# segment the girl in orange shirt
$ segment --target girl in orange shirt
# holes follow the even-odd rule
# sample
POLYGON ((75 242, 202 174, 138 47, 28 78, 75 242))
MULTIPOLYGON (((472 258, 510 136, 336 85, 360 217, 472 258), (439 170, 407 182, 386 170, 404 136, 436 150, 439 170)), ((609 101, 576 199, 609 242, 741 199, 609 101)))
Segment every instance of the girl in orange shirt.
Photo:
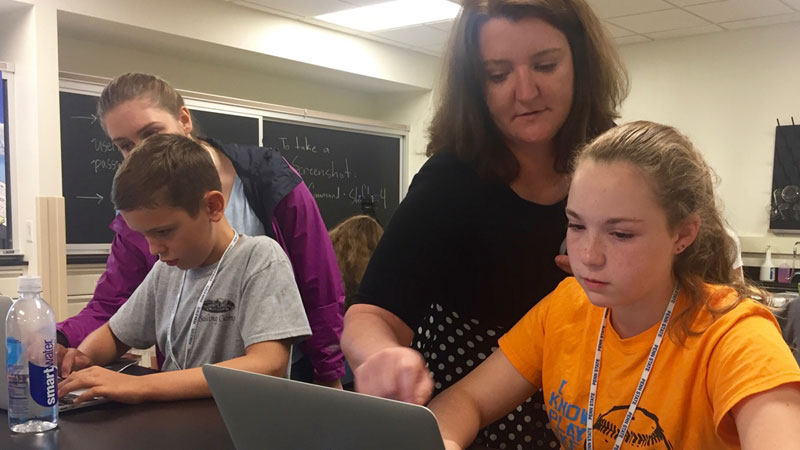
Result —
MULTIPOLYGON (((735 277, 732 267, 732 240, 725 231, 715 198, 712 171, 687 138, 670 127, 647 122, 635 122, 611 129, 586 147, 577 157, 566 212, 568 218, 567 247, 574 276, 565 280, 499 340, 499 350, 465 378, 433 400, 430 406, 436 415, 448 450, 466 448, 481 426, 507 414, 539 387, 543 388, 550 425, 560 439, 562 448, 655 448, 678 449, 757 448, 800 448, 800 372, 769 310, 749 298, 767 295, 735 277)), ((519 435, 517 448, 536 448, 537 444, 530 436, 519 435)))

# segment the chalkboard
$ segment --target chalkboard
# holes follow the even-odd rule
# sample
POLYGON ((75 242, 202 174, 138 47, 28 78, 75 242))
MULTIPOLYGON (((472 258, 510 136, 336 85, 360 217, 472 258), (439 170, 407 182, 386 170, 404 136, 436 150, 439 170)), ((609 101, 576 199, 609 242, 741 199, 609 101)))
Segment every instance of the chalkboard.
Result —
POLYGON ((361 213, 360 202, 362 197, 374 196, 377 217, 385 227, 400 202, 400 178, 401 138, 327 128, 305 124, 299 125, 264 119, 263 124, 263 146, 280 150, 284 157, 300 174, 314 196, 326 226, 330 229, 347 218, 361 213))
POLYGON ((97 96, 72 93, 61 91, 60 96, 61 151, 62 173, 62 189, 65 203, 66 236, 68 244, 93 244, 110 243, 115 234, 107 227, 116 215, 110 197, 111 185, 117 168, 123 158, 105 134, 96 115, 97 96))
POLYGON ((224 143, 232 143, 254 145, 259 145, 259 118, 239 116, 193 109, 191 112, 196 133, 202 137, 209 137, 224 143))
MULTIPOLYGON (((83 94, 61 91, 60 96, 60 116, 61 128, 62 188, 65 201, 66 236, 68 244, 110 244, 115 234, 107 227, 116 215, 110 195, 114 175, 123 158, 105 134, 95 113, 98 95, 83 94)), ((260 118, 197 110, 192 113, 201 135, 212 137, 224 141, 258 145, 260 118)))

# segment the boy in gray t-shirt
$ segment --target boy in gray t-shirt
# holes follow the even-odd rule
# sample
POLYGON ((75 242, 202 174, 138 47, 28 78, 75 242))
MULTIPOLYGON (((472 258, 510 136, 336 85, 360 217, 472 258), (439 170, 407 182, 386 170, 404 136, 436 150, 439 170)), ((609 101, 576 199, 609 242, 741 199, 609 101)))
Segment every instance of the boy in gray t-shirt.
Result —
POLYGON ((224 217, 225 199, 211 154, 199 143, 183 136, 163 134, 150 137, 130 152, 115 176, 112 192, 113 201, 132 230, 145 234, 152 254, 159 254, 159 260, 130 298, 108 323, 89 335, 77 349, 68 349, 60 363, 61 374, 68 377, 58 385, 61 397, 74 389, 89 388, 75 402, 101 396, 124 402, 177 399, 211 396, 200 368, 202 364, 217 364, 250 371, 282 376, 287 370, 290 343, 311 333, 288 258, 277 243, 268 237, 237 236, 224 217), (164 372, 140 377, 119 374, 99 367, 116 359, 131 347, 146 348, 156 343, 165 355, 164 372))

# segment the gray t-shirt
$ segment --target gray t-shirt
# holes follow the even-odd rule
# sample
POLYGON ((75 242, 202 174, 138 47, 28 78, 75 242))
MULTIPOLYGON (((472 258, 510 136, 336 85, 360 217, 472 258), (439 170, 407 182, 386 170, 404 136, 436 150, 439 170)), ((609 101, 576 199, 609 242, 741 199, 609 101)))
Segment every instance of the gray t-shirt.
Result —
POLYGON ((128 300, 109 321, 110 329, 120 341, 134 348, 148 348, 155 344, 166 354, 162 370, 178 370, 173 355, 184 369, 216 363, 245 355, 245 348, 253 343, 310 336, 311 332, 288 258, 277 242, 265 236, 254 237, 242 235, 236 244, 225 256, 202 308, 193 345, 186 358, 186 349, 192 317, 200 296, 217 263, 185 271, 186 277, 180 302, 177 298, 184 271, 159 261, 128 300), (173 353, 167 351, 167 332, 172 332, 173 353), (179 304, 172 329, 168 329, 177 302, 179 304))

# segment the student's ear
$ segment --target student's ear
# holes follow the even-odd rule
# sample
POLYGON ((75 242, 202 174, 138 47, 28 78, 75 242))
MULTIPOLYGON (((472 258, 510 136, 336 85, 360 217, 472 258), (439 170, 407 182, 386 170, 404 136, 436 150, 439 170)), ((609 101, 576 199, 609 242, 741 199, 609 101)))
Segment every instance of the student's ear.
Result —
POLYGON ((693 243, 697 236, 701 223, 701 217, 697 214, 692 214, 677 227, 677 234, 674 246, 674 250, 675 254, 680 254, 693 243))
POLYGON ((184 132, 184 136, 190 136, 193 129, 193 125, 192 118, 190 112, 186 106, 182 106, 179 111, 178 120, 180 125, 184 132))
POLYGON ((205 194, 203 199, 210 219, 215 222, 219 221, 224 216, 225 206, 225 202, 224 195, 219 191, 213 190, 215 191, 210 191, 205 194))

